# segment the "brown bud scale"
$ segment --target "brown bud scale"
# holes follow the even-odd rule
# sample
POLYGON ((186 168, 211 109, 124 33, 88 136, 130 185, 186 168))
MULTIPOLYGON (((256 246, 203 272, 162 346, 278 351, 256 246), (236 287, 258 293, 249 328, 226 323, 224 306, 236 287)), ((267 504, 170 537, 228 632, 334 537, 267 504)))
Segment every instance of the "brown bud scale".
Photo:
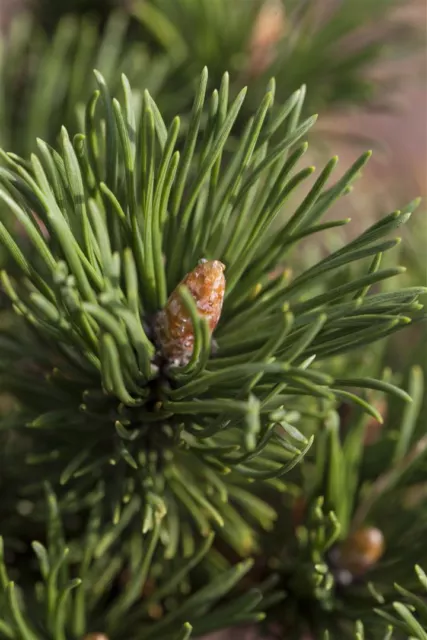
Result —
MULTIPOLYGON (((187 364, 191 358, 194 346, 194 332, 191 317, 178 290, 179 285, 171 294, 164 309, 158 314, 156 324, 156 334, 163 356, 171 363, 182 365, 187 364)), ((217 260, 211 261, 201 261, 194 270, 187 274, 180 284, 186 286, 194 299, 199 314, 208 320, 210 331, 213 332, 219 321, 221 314, 225 290, 224 264, 217 260)))

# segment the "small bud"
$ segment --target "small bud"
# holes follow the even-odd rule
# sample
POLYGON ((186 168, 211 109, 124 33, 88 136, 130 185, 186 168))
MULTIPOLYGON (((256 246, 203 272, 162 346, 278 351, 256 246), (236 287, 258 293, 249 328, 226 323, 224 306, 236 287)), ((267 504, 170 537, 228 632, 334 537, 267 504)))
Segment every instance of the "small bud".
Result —
POLYGON ((346 569, 356 576, 360 576, 377 563, 384 553, 385 547, 384 537, 382 533, 378 528, 372 527, 363 527, 350 534, 346 541, 342 545, 340 549, 339 559, 339 563, 342 568, 346 569))
MULTIPOLYGON (((194 335, 191 317, 178 291, 178 286, 170 296, 164 309, 158 314, 156 324, 156 334, 163 355, 169 362, 184 365, 190 360, 194 346, 194 335)), ((194 270, 187 274, 180 284, 186 286, 194 298, 199 314, 207 319, 212 333, 219 322, 222 309, 225 289, 224 265, 218 260, 211 261, 201 261, 194 270)))

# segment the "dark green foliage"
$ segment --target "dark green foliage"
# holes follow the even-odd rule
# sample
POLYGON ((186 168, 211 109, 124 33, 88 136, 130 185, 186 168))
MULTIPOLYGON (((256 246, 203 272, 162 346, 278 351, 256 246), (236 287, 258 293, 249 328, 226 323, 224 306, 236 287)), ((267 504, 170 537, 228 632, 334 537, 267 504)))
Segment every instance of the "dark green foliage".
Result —
MULTIPOLYGON (((382 626, 379 615, 394 624, 396 638, 402 637, 398 631, 408 629, 417 638, 425 637, 414 633, 416 624, 402 604, 392 604, 397 597, 393 582, 398 582, 400 595, 408 596, 411 604, 416 603, 425 626, 424 582, 416 578, 413 568, 416 563, 427 566, 427 558, 424 541, 427 531, 427 520, 425 514, 426 496, 421 484, 426 471, 427 439, 416 434, 416 423, 424 392, 422 373, 419 368, 413 368, 408 387, 414 402, 402 408, 398 403, 383 404, 384 426, 361 413, 342 406, 339 415, 332 411, 317 423, 315 444, 302 469, 302 488, 284 497, 281 515, 274 533, 262 548, 279 549, 269 561, 271 566, 282 574, 282 586, 288 593, 286 603, 278 609, 277 615, 289 631, 289 637, 298 637, 298 629, 306 627, 317 633, 319 629, 328 629, 333 638, 354 637, 354 621, 358 618, 363 621, 367 637, 380 638, 382 626), (340 555, 340 546, 352 532, 360 531, 364 527, 375 527, 384 533, 385 553, 377 562, 357 575, 349 573, 340 555), (392 608, 403 620, 390 616, 392 608), (310 616, 303 616, 304 607, 310 608, 310 616)), ((370 399, 378 406, 382 395, 370 399)))
POLYGON ((415 587, 422 597, 413 592, 403 588, 398 584, 394 585, 397 593, 403 602, 394 601, 390 613, 383 610, 377 610, 377 613, 394 626, 398 630, 420 640, 427 640, 427 608, 425 599, 425 595, 427 591, 427 578, 425 573, 419 565, 414 568, 418 579, 415 587))
MULTIPOLYGON (((16 503, 29 502, 28 526, 43 538, 44 508, 43 484, 48 480, 57 497, 71 547, 81 545, 85 520, 100 522, 95 538, 103 553, 83 560, 83 584, 75 594, 93 590, 97 571, 112 570, 114 578, 130 561, 132 579, 119 596, 106 584, 105 618, 94 607, 89 628, 100 620, 113 637, 122 637, 146 576, 168 576, 183 557, 188 558, 216 531, 216 547, 201 568, 213 574, 213 587, 182 600, 182 584, 174 584, 174 614, 146 627, 145 610, 137 605, 135 639, 179 633, 167 623, 190 619, 196 633, 245 620, 259 620, 259 591, 240 596, 235 607, 227 601, 209 616, 204 606, 224 594, 250 566, 250 562, 228 569, 221 547, 243 556, 260 550, 261 531, 272 529, 276 516, 270 496, 289 490, 288 475, 309 455, 300 472, 311 471, 310 455, 320 460, 309 487, 315 497, 322 495, 346 532, 351 505, 336 500, 338 478, 326 480, 324 474, 341 473, 346 461, 340 457, 334 416, 343 399, 377 419, 378 411, 364 396, 365 390, 381 391, 409 403, 410 397, 384 376, 379 380, 335 367, 336 357, 366 347, 406 326, 420 311, 418 296, 426 291, 417 287, 381 292, 383 282, 402 273, 402 267, 381 268, 381 257, 400 242, 388 236, 408 220, 417 202, 386 216, 355 239, 294 275, 287 268, 290 253, 305 238, 349 222, 320 222, 332 203, 346 194, 370 155, 364 153, 341 178, 334 181, 335 157, 321 171, 298 165, 308 146, 302 141, 316 118, 300 119, 305 90, 299 90, 274 110, 274 81, 236 144, 230 144, 246 91, 230 101, 228 74, 223 76, 220 88, 207 96, 207 70, 201 76, 185 133, 180 136, 180 118, 165 119, 148 91, 138 101, 124 75, 120 99, 112 98, 104 76, 95 71, 97 86, 84 112, 84 132, 71 136, 63 126, 58 149, 39 139, 37 153, 26 159, 2 151, 0 198, 21 231, 20 237, 0 222, 0 238, 16 264, 16 276, 1 272, 1 283, 12 304, 15 319, 1 331, 0 385, 19 401, 18 409, 1 422, 2 486, 10 487, 11 496, 2 507, 1 531, 12 546, 19 543, 21 521, 16 515, 16 503), (154 330, 155 318, 181 280, 203 258, 220 260, 227 266, 225 302, 213 345, 206 321, 199 315, 189 289, 178 289, 190 317, 195 340, 191 360, 183 365, 163 360, 154 330), (288 206, 289 199, 304 184, 308 186, 299 206, 288 206)), ((27 615, 54 637, 59 611, 51 604, 27 615)), ((320 513, 316 528, 334 536, 335 519, 320 513)), ((330 587, 327 570, 316 596, 327 603, 330 587)), ((12 588, 7 586, 9 619, 17 621, 12 588)), ((24 588, 33 581, 24 563, 17 572, 24 588)), ((73 628, 72 608, 64 605, 64 629, 73 628)), ((313 562, 310 547, 305 546, 302 567, 313 562)), ((410 427, 398 454, 404 456, 410 441, 410 427)), ((48 545, 52 563, 62 559, 48 545)), ((64 547, 57 535, 54 541, 62 555, 64 547)), ((68 581, 59 583, 65 598, 68 581)), ((321 542, 320 558, 330 544, 321 542)), ((36 554, 44 559, 42 547, 36 545, 36 554)))
MULTIPOLYGON (((251 568, 251 561, 247 560, 221 573, 211 580, 199 587, 191 596, 186 595, 193 581, 189 574, 200 563, 212 544, 213 536, 209 536, 196 550, 191 544, 180 561, 172 562, 158 553, 160 528, 158 518, 150 535, 145 538, 137 531, 124 543, 120 539, 121 528, 103 525, 98 502, 89 513, 85 535, 70 541, 65 539, 54 493, 47 489, 48 536, 45 545, 37 541, 31 543, 43 581, 37 583, 33 594, 30 589, 21 602, 21 593, 8 576, 4 560, 3 542, 0 537, 0 637, 34 640, 81 638, 84 633, 103 630, 111 640, 142 638, 155 638, 159 640, 176 640, 189 637, 192 631, 197 635, 228 625, 261 621, 264 616, 260 609, 265 591, 270 592, 277 579, 270 580, 245 595, 239 594, 225 604, 221 601, 251 568), (156 613, 159 609, 165 614, 156 623, 156 613), (184 621, 191 619, 191 625, 184 621)), ((267 596, 277 602, 284 595, 278 591, 267 596)), ((132 500, 127 507, 132 508, 132 500)))

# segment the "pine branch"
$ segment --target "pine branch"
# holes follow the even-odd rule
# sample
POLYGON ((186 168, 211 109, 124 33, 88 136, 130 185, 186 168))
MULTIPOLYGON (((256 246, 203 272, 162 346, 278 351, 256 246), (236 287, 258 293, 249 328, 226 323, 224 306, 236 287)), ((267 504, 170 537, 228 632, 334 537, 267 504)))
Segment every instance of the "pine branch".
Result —
MULTIPOLYGON (((105 449, 104 461, 139 469, 155 421, 158 441, 152 454, 160 463, 166 441, 173 442, 182 428, 197 438, 217 437, 216 445, 231 444, 267 454, 278 437, 272 426, 287 419, 272 412, 285 404, 290 412, 300 407, 300 396, 322 397, 332 402, 343 394, 335 386, 378 386, 372 381, 336 380, 310 368, 314 354, 319 359, 371 342, 409 322, 410 316, 383 314, 384 304, 395 305, 404 292, 391 293, 378 299, 363 294, 357 301, 357 318, 341 305, 352 292, 401 272, 397 269, 380 270, 333 289, 327 275, 335 275, 342 266, 392 248, 394 243, 377 241, 407 219, 410 212, 391 214, 357 239, 288 283, 280 279, 268 284, 268 275, 275 264, 253 262, 270 240, 269 230, 293 181, 291 166, 283 154, 308 129, 309 120, 268 151, 260 126, 252 131, 249 156, 246 139, 214 184, 210 177, 238 113, 241 97, 230 108, 222 126, 212 124, 201 142, 201 154, 194 157, 207 76, 203 74, 188 137, 178 169, 179 152, 174 153, 176 124, 170 128, 171 143, 166 142, 152 116, 152 99, 146 94, 142 113, 133 112, 127 81, 123 79, 125 94, 123 109, 118 101, 111 101, 104 79, 96 73, 104 109, 105 134, 93 114, 94 102, 88 104, 86 137, 77 136, 72 144, 66 130, 62 129, 62 147, 59 155, 39 140, 40 156, 33 155, 28 170, 8 153, 3 156, 9 168, 2 169, 0 197, 24 227, 38 257, 32 266, 4 227, 3 240, 30 283, 1 278, 16 310, 46 342, 47 352, 60 356, 49 383, 47 412, 28 421, 30 425, 52 431, 60 409, 64 411, 63 429, 52 433, 63 466, 62 479, 80 473, 79 466, 90 469, 91 450, 105 449), (167 366, 155 355, 158 348, 151 319, 166 302, 166 281, 170 291, 201 256, 195 243, 205 222, 196 206, 206 189, 210 201, 222 198, 216 207, 218 221, 203 255, 227 262, 227 284, 223 319, 217 331, 218 353, 211 359, 209 337, 188 296, 184 301, 190 310, 195 338, 193 359, 183 367, 167 366), (265 204, 252 212, 252 235, 242 237, 232 257, 215 242, 217 237, 225 238, 244 212, 249 187, 265 204), (77 431, 86 430, 87 416, 97 417, 88 442, 88 459, 82 461, 77 431), (321 275, 325 292, 310 297, 309 291, 321 275), (49 237, 44 239, 33 213, 45 224, 49 237), (140 133, 135 147, 133 127, 138 120, 140 133), (360 325, 367 304, 369 309, 368 323, 360 325), (276 179, 265 182, 266 172, 273 169, 276 179), (155 144, 160 144, 160 165, 155 160, 155 144), (81 427, 76 427, 76 407, 80 406, 81 427), (337 307, 341 311, 332 319, 327 315, 337 307), (67 416, 72 421, 65 442, 67 416), (253 300, 253 284, 257 283, 258 296, 253 300), (101 381, 106 396, 96 390, 101 381), (189 240, 195 254, 185 250, 189 240), (185 207, 181 206, 184 189, 186 194, 185 207), (231 206, 226 219, 221 216, 231 206)), ((243 463, 237 454, 207 455, 207 460, 223 471, 234 466, 243 476, 268 478, 280 475, 288 469, 289 453, 283 452, 284 459, 272 462, 265 472, 243 463)), ((309 225, 325 210, 318 203, 335 199, 359 170, 363 157, 343 180, 317 196, 309 225)), ((287 230, 297 217, 300 230, 304 224, 301 208, 283 226, 287 230)), ((19 371, 19 379, 32 385, 32 375, 19 371)), ((13 392, 16 378, 12 375, 3 384, 13 392)), ((307 447, 293 448, 295 461, 307 447)), ((261 124, 268 113, 261 104, 261 124)))
POLYGON ((385 426, 355 410, 352 414, 329 414, 319 421, 311 464, 306 463, 305 479, 298 498, 289 501, 289 510, 282 514, 274 533, 263 543, 263 548, 277 548, 267 564, 282 575, 282 585, 288 593, 287 601, 270 617, 278 619, 285 630, 290 623, 295 630, 308 624, 314 633, 323 628, 328 628, 331 638, 354 638, 353 620, 360 619, 356 637, 383 637, 383 626, 375 613, 392 624, 397 635, 402 629, 415 638, 424 638, 426 623, 424 619, 425 597, 422 575, 419 581, 414 580, 412 568, 416 563, 424 564, 426 560, 424 545, 426 526, 424 510, 425 496, 420 490, 425 470, 425 437, 417 435, 415 428, 423 394, 423 382, 420 369, 414 367, 410 383, 410 390, 414 399, 415 411, 390 409, 376 396, 376 405, 381 406, 385 426), (418 612, 414 616, 404 603, 395 603, 394 581, 403 586, 396 588, 418 612), (291 615, 303 602, 309 602, 311 616, 291 615))
MULTIPOLYGON (((63 127, 58 150, 38 139, 38 152, 27 161, 2 151, 0 198, 22 228, 27 245, 1 224, 0 239, 15 261, 18 277, 2 272, 1 281, 15 312, 14 326, 2 332, 1 387, 19 399, 21 409, 3 425, 2 438, 12 434, 4 475, 11 487, 19 469, 18 491, 31 497, 34 512, 45 518, 39 490, 46 479, 54 486, 63 516, 80 516, 99 503, 103 525, 111 528, 104 544, 145 539, 141 571, 144 576, 159 538, 165 558, 177 558, 181 548, 192 554, 199 535, 207 539, 213 530, 236 552, 244 556, 259 549, 259 528, 271 529, 276 515, 265 498, 252 501, 244 491, 254 481, 266 491, 287 489, 282 476, 291 473, 312 448, 314 426, 331 418, 343 397, 377 418, 378 412, 359 390, 379 390, 410 403, 410 397, 389 381, 360 376, 331 375, 326 360, 366 346, 406 326, 419 311, 420 288, 371 293, 371 288, 403 272, 399 267, 381 269, 378 257, 396 247, 386 236, 407 221, 415 204, 385 217, 354 240, 293 277, 284 271, 289 247, 329 227, 319 222, 331 204, 345 194, 370 155, 364 153, 339 181, 328 184, 336 159, 320 174, 300 206, 279 218, 288 197, 315 169, 296 167, 307 145, 300 143, 316 119, 299 121, 303 92, 297 92, 273 118, 274 81, 235 150, 227 145, 244 99, 244 91, 229 102, 226 75, 219 91, 206 98, 207 70, 202 72, 187 133, 179 139, 179 118, 166 122, 147 90, 141 105, 135 104, 127 77, 122 77, 123 99, 113 99, 103 75, 95 71, 98 88, 86 105, 84 133, 71 137, 63 127), (361 269, 358 276, 348 279, 348 267, 361 269)), ((120 628, 137 591, 131 586, 111 609, 113 632, 120 628)), ((316 446, 337 449, 337 441, 323 428, 316 446)), ((327 502, 337 493, 336 477, 330 475, 327 502)), ((6 512, 4 529, 14 539, 13 518, 6 512)), ((166 630, 172 618, 164 617, 156 630, 166 630)), ((233 609, 222 621, 241 621, 233 609)), ((334 474, 341 458, 335 458, 329 473, 334 474)), ((137 628, 144 637, 157 631, 137 628)), ((344 506, 334 506, 340 521, 344 506)))
MULTIPOLYGON (((36 541, 32 542, 33 551, 37 559, 42 580, 33 594, 27 591, 24 601, 18 587, 9 579, 4 560, 3 542, 0 538, 0 637, 28 640, 64 639, 69 637, 82 638, 87 633, 103 630, 110 640, 156 637, 160 640, 197 635, 233 624, 261 621, 264 616, 261 607, 265 589, 261 587, 244 595, 236 594, 224 603, 224 598, 251 568, 251 561, 247 560, 223 572, 188 597, 179 592, 179 587, 194 580, 191 573, 209 551, 214 536, 209 537, 193 555, 172 566, 159 561, 159 520, 147 540, 137 533, 125 545, 120 542, 117 529, 101 526, 99 505, 94 506, 89 516, 85 538, 65 542, 58 530, 61 525, 57 515, 58 506, 54 494, 48 488, 48 546, 36 541), (119 592, 110 597, 107 616, 104 609, 106 594, 111 593, 111 584, 121 587, 119 592), (161 619, 156 619, 172 596, 174 600, 173 608, 168 607, 161 619)), ((275 581, 271 582, 266 595, 278 601, 285 594, 270 590, 275 581)))

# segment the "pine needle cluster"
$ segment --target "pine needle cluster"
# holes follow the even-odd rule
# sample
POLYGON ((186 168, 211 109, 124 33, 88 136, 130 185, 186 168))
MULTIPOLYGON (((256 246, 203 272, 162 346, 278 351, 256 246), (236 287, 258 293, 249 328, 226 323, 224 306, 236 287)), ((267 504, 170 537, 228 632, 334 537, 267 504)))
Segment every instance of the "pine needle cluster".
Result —
MULTIPOLYGON (((0 438, 3 460, 0 486, 10 495, 0 507, 2 533, 16 560, 11 564, 26 597, 22 600, 2 559, 0 566, 0 636, 20 640, 64 640, 102 631, 110 639, 178 639, 245 622, 261 621, 265 611, 284 598, 280 570, 246 591, 241 580, 254 564, 247 556, 261 553, 265 532, 273 529, 277 516, 275 497, 288 494, 295 474, 307 472, 307 495, 313 496, 313 520, 303 554, 313 563, 313 545, 324 559, 338 536, 337 521, 346 537, 356 502, 356 487, 369 476, 369 465, 359 470, 360 447, 340 445, 337 412, 343 401, 380 422, 383 416, 368 395, 377 391, 411 404, 411 397, 386 375, 378 378, 337 371, 336 358, 373 344, 409 324, 420 313, 422 286, 382 291, 382 283, 403 273, 402 267, 381 267, 382 258, 400 242, 388 236, 409 219, 417 201, 382 218, 359 236, 298 273, 289 270, 290 255, 307 239, 350 222, 322 220, 332 204, 347 194, 371 154, 363 154, 340 178, 334 179, 337 157, 319 171, 301 164, 308 146, 304 140, 316 117, 301 118, 305 89, 296 90, 284 104, 275 106, 275 81, 237 139, 231 140, 246 91, 230 99, 228 74, 210 95, 206 68, 200 77, 186 131, 180 136, 181 118, 165 119, 148 90, 138 100, 123 74, 119 98, 114 98, 102 73, 95 71, 97 87, 85 106, 83 131, 73 136, 63 126, 57 148, 38 138, 36 152, 26 159, 12 152, 1 152, 0 199, 23 231, 20 236, 0 222, 0 239, 17 266, 14 276, 2 270, 0 278, 13 310, 12 320, 1 331, 0 384, 19 404, 3 421, 0 438), (215 333, 200 308, 200 300, 215 294, 186 286, 199 264, 210 270, 212 262, 224 264, 226 284, 215 333), (187 359, 172 358, 158 327, 164 312, 172 318, 165 335, 183 349, 182 339, 191 337, 191 350, 187 359), (31 540, 43 582, 37 581, 27 548, 31 540), (289 207, 289 197, 305 186, 299 205, 289 207), (231 567, 227 550, 243 559, 231 567), (360 273, 348 280, 348 269, 355 267, 360 273), (38 540, 21 537, 27 528, 38 540), (343 482, 349 484, 343 500, 343 482)), ((399 442, 383 462, 406 460, 413 418, 406 415, 399 442)), ((326 604, 331 586, 328 567, 315 560, 315 572, 324 574, 312 593, 326 604)), ((305 577, 303 560, 296 570, 297 583, 305 577)))

